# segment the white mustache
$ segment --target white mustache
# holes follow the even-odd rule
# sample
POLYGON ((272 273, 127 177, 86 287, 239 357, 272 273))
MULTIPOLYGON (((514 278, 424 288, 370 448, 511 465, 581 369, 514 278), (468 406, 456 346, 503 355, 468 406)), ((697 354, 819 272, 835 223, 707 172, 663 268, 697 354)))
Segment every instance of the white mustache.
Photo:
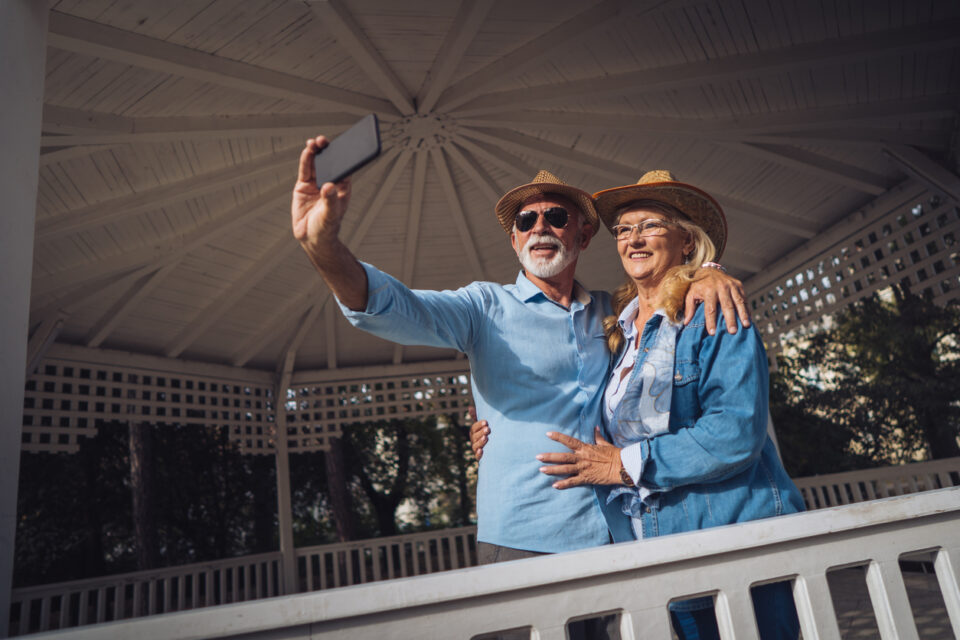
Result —
POLYGON ((554 247, 558 249, 562 249, 562 243, 556 237, 546 234, 532 234, 528 239, 523 249, 524 252, 529 252, 534 245, 542 245, 546 244, 554 247))

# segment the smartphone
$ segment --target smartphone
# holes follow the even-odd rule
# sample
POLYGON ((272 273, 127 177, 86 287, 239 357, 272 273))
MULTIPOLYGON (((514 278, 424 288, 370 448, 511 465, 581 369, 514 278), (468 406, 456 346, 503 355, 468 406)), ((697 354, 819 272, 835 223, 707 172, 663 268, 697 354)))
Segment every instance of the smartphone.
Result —
POLYGON ((317 187, 321 187, 325 182, 337 182, 357 171, 379 155, 381 150, 378 121, 376 114, 368 114, 349 129, 334 139, 314 157, 314 164, 317 187))

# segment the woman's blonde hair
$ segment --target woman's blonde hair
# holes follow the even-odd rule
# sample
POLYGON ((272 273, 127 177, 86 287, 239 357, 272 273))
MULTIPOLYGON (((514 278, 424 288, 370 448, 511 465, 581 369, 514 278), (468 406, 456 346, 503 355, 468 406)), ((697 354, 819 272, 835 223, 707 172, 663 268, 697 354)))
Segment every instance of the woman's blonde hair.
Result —
MULTIPOLYGON (((638 200, 626 204, 617 211, 616 219, 628 211, 643 209, 656 211, 666 216, 673 223, 690 236, 694 245, 692 251, 684 256, 685 262, 668 270, 659 288, 659 293, 656 303, 657 308, 663 308, 668 317, 674 320, 679 320, 684 310, 684 299, 691 283, 695 280, 695 274, 703 263, 712 261, 716 254, 715 245, 703 229, 689 220, 680 210, 666 203, 654 200, 638 200)), ((612 353, 617 353, 623 347, 624 337, 617 321, 619 316, 626 307, 638 294, 634 281, 630 277, 612 293, 613 315, 604 318, 603 325, 608 347, 612 353)))

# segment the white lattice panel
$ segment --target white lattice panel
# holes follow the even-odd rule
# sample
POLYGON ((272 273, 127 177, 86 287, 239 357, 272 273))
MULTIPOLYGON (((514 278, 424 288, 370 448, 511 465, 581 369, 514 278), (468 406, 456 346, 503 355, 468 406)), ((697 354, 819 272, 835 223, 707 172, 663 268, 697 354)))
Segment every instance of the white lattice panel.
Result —
POLYGON ((773 355, 795 338, 820 327, 823 318, 842 307, 895 284, 906 284, 914 294, 930 291, 939 305, 960 297, 960 211, 953 202, 931 192, 925 193, 892 210, 876 212, 860 231, 816 256, 799 264, 750 296, 752 314, 764 338, 769 354, 773 355))
POLYGON ((141 421, 159 425, 180 424, 227 428, 232 439, 246 453, 271 453, 274 422, 273 392, 271 386, 204 376, 153 371, 120 366, 47 359, 27 381, 24 399, 23 451, 76 451, 79 437, 93 437, 102 423, 112 421, 141 421))
POLYGON ((446 414, 464 414, 472 402, 469 373, 465 370, 458 373, 399 375, 340 382, 302 382, 289 390, 286 404, 287 416, 288 447, 290 451, 310 451, 327 449, 329 437, 338 437, 346 425, 372 421, 446 414))

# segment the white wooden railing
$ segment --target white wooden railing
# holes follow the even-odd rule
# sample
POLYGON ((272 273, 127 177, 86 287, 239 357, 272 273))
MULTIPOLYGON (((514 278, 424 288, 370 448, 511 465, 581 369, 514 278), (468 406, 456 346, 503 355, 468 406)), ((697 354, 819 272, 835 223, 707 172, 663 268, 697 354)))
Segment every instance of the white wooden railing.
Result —
POLYGON ((397 578, 407 577, 472 566, 476 566, 476 526, 464 527, 304 548, 297 550, 298 585, 299 591, 311 591, 397 578))
MULTIPOLYGON (((261 555, 19 589, 13 591, 9 630, 11 635, 66 628, 283 595, 283 579, 279 552, 261 555)), ((476 566, 476 527, 466 527, 297 549, 298 591, 308 592, 476 566)), ((814 509, 960 485, 960 458, 795 479, 810 509, 814 509)))
POLYGON ((562 640, 568 621, 610 613, 619 614, 623 640, 671 637, 667 605, 672 600, 713 594, 722 637, 726 640, 754 640, 758 637, 749 592, 758 583, 791 580, 804 638, 839 640, 840 633, 827 579, 828 570, 863 564, 879 635, 885 639, 911 640, 919 637, 899 564, 901 557, 924 551, 933 553, 935 573, 955 636, 960 634, 960 488, 950 488, 635 542, 432 575, 119 622, 69 630, 70 637, 79 640, 99 638, 188 639, 243 636, 246 640, 273 638, 475 638, 506 629, 525 629, 537 640, 562 640))
POLYGON ((960 457, 939 460, 855 471, 806 477, 793 480, 804 496, 807 509, 815 509, 920 492, 954 486, 960 486, 960 457))

